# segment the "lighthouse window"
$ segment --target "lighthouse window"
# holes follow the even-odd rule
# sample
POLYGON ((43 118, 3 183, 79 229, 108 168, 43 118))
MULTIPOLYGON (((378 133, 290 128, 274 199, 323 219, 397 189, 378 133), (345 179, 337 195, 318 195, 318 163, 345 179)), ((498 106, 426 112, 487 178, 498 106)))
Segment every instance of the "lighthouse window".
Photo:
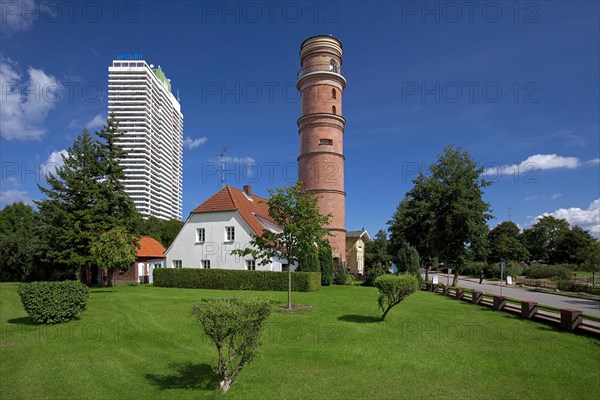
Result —
POLYGON ((329 70, 332 72, 339 73, 339 66, 336 60, 331 59, 330 64, 329 70))
POLYGON ((332 106, 332 113, 335 114, 336 114, 336 106, 332 106))
POLYGON ((336 89, 332 89, 332 99, 336 99, 337 98, 336 95, 336 89))
POLYGON ((331 139, 320 139, 320 145, 333 145, 333 140, 331 139))

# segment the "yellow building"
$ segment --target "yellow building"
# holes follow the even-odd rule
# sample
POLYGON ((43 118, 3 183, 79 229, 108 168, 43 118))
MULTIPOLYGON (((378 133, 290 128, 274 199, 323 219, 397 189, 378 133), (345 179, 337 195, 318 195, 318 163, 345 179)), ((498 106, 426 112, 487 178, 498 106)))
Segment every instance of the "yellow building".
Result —
POLYGON ((364 274, 365 243, 367 241, 371 241, 367 231, 362 230, 360 231, 350 231, 346 232, 346 266, 349 272, 353 274, 364 274))

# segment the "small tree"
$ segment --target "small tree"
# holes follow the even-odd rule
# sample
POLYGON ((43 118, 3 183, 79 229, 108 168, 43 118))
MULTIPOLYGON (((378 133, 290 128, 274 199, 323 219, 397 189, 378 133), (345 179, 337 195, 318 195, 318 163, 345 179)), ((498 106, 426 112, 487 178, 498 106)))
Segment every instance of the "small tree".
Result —
POLYGON ((319 249, 319 262, 321 269, 321 282, 323 286, 329 286, 333 284, 334 274, 334 269, 332 255, 332 251, 331 247, 328 242, 324 242, 319 249))
POLYGON ((136 250, 137 244, 133 238, 123 228, 117 227, 100 235, 96 241, 92 243, 91 250, 91 254, 96 264, 100 268, 105 268, 109 271, 113 294, 115 289, 114 280, 114 274, 116 270, 126 270, 136 261, 136 250))
POLYGON ((406 297, 418 290, 419 285, 417 279, 414 275, 406 274, 401 275, 385 275, 377 277, 374 282, 374 286, 379 289, 379 294, 378 303, 383 313, 381 320, 384 320, 389 311, 396 305, 400 303, 406 297))
POLYGON ((409 273, 416 276, 420 276, 420 260, 419 255, 416 249, 405 241, 400 246, 397 256, 397 271, 400 273, 409 273))
POLYGON ((334 279, 333 281, 335 285, 345 285, 347 281, 348 274, 344 271, 344 267, 342 263, 338 260, 339 261, 334 264, 334 279))
POLYGON ((387 269, 380 262, 375 264, 366 266, 365 281, 361 284, 364 286, 374 286, 374 280, 378 277, 389 273, 387 269))
POLYGON ((229 298, 227 299, 203 299, 193 306, 192 312, 201 323, 205 333, 216 345, 218 353, 218 365, 216 371, 220 381, 220 392, 226 392, 235 381, 243 366, 253 359, 260 344, 260 336, 264 323, 271 313, 271 303, 266 300, 253 299, 247 300, 229 298))
POLYGON ((286 259, 289 265, 288 274, 288 310, 292 309, 291 297, 292 281, 291 277, 292 265, 298 263, 306 246, 322 245, 329 233, 324 227, 329 223, 329 216, 324 216, 319 213, 317 206, 317 197, 310 195, 302 186, 299 180, 294 186, 270 190, 269 207, 269 216, 283 229, 279 232, 273 232, 269 230, 264 230, 261 236, 256 235, 251 239, 249 248, 232 250, 231 254, 243 256, 250 255, 262 265, 268 264, 273 258, 286 259))
POLYGON ((300 245, 300 250, 298 260, 298 265, 297 272, 319 272, 321 271, 319 259, 319 249, 315 244, 304 241, 300 245))

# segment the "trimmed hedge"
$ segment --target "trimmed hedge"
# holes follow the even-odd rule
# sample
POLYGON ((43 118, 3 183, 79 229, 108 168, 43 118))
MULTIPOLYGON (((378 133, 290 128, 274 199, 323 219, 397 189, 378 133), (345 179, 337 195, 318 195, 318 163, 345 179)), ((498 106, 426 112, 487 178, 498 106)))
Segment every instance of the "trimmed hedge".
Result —
POLYGON ((86 309, 86 303, 89 296, 89 288, 78 281, 64 281, 60 282, 34 282, 20 285, 18 291, 23 307, 32 320, 37 323, 55 324, 68 321, 72 319, 79 313, 86 309))
MULTIPOLYGON (((230 290, 253 290, 288 291, 288 272, 257 271, 214 269, 180 268, 161 268, 154 270, 153 275, 154 285, 161 287, 194 288, 230 290)), ((320 290, 321 285, 321 272, 292 272, 292 290, 304 292, 320 290)))

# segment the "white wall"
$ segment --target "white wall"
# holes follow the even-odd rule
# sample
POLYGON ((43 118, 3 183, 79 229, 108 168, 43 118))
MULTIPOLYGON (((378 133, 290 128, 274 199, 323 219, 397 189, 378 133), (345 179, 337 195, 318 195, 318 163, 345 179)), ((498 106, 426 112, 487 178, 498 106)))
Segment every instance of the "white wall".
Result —
MULTIPOLYGON (((230 255, 231 251, 235 249, 242 249, 248 247, 253 232, 237 212, 233 211, 202 213, 191 214, 166 254, 166 268, 173 268, 173 260, 181 260, 183 268, 201 268, 201 260, 209 259, 211 269, 246 269, 245 259, 239 256, 230 255), (225 230, 226 226, 233 226, 235 230, 235 240, 227 243, 225 230), (201 243, 197 242, 197 228, 205 228, 205 241, 201 243)), ((270 264, 262 266, 257 263, 256 270, 281 271, 281 263, 278 259, 270 264)))

